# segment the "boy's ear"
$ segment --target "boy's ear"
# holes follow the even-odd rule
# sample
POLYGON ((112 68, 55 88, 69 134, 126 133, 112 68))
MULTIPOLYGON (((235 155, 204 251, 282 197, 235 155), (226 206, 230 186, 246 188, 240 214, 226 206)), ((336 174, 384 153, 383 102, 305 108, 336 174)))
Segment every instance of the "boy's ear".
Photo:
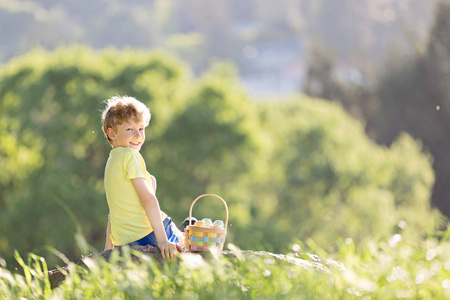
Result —
POLYGON ((110 138, 108 139, 115 140, 116 138, 116 136, 113 129, 110 127, 108 128, 107 129, 107 136, 110 138))

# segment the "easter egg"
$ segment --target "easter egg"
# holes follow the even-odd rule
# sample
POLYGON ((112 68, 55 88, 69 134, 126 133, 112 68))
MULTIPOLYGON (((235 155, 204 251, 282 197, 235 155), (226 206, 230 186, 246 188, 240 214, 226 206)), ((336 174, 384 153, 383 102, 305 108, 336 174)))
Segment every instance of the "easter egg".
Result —
POLYGON ((194 226, 205 227, 205 223, 202 221, 199 221, 195 222, 194 226))
POLYGON ((207 226, 211 226, 212 228, 213 224, 212 220, 208 218, 204 218, 203 220, 202 218, 203 223, 207 226))
POLYGON ((215 222, 214 220, 213 227, 218 228, 223 228, 224 226, 224 224, 222 220, 216 220, 215 222))

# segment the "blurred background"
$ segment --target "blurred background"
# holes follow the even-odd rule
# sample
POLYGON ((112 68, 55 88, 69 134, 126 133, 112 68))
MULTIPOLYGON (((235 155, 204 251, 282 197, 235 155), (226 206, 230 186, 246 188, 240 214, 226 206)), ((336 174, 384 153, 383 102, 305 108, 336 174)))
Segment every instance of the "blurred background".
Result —
MULTIPOLYGON (((142 152, 149 170, 158 180, 158 197, 163 209, 179 224, 186 218, 192 200, 202 193, 216 193, 228 202, 230 213, 228 241, 242 248, 284 252, 293 244, 309 240, 332 252, 340 241, 362 242, 369 238, 383 239, 400 232, 404 238, 416 239, 446 227, 450 209, 450 161, 448 157, 450 122, 450 0, 388 0, 286 0, 270 1, 230 0, 203 1, 195 0, 154 1, 52 0, 34 1, 0 0, 0 255, 12 266, 14 248, 21 253, 32 252, 45 256, 51 264, 62 263, 48 251, 51 246, 76 261, 84 251, 77 244, 76 231, 95 249, 103 250, 108 211, 103 186, 103 172, 110 148, 101 130, 100 115, 105 100, 114 95, 131 95, 150 106, 153 115, 142 152)), ((193 216, 224 220, 224 206, 213 198, 197 202, 193 216)))

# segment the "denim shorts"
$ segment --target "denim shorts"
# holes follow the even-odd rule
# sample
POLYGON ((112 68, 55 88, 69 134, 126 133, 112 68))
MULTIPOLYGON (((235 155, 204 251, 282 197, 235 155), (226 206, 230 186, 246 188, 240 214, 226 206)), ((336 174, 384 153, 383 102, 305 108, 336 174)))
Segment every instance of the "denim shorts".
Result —
MULTIPOLYGON (((170 242, 174 243, 178 243, 179 242, 179 238, 178 237, 175 233, 177 230, 177 228, 170 217, 166 217, 163 222, 163 226, 165 230, 166 235, 169 241, 170 242)), ((157 242, 156 237, 153 231, 151 233, 144 237, 136 241, 132 242, 128 244, 129 246, 136 245, 150 245, 156 247, 158 246, 157 242)))

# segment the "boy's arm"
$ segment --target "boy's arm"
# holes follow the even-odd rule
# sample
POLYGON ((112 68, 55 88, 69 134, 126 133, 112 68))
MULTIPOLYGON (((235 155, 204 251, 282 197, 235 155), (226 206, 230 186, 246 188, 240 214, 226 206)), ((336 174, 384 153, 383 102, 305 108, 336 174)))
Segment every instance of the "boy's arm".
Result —
POLYGON ((157 186, 156 179, 153 175, 150 175, 152 185, 153 191, 153 192, 156 196, 156 190, 157 186))
POLYGON ((171 260, 175 257, 177 250, 176 244, 169 242, 166 235, 161 217, 161 215, 159 203, 155 195, 151 190, 149 186, 144 178, 133 178, 132 181, 135 188, 139 197, 141 204, 144 209, 155 234, 156 239, 161 252, 162 257, 171 260))
POLYGON ((110 238, 111 230, 111 224, 110 217, 108 214, 108 222, 106 236, 105 251, 107 250, 114 249, 114 246, 110 238))

